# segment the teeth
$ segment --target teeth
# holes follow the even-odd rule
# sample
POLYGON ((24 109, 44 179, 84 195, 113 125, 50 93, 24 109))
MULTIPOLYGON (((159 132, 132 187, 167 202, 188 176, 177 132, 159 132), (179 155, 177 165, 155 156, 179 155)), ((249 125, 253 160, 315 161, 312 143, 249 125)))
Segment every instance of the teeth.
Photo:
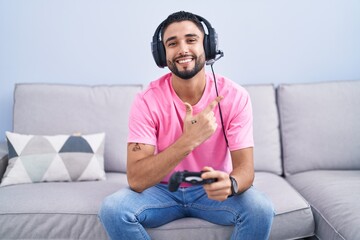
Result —
POLYGON ((191 59, 183 59, 185 60, 180 60, 177 62, 182 63, 186 63, 191 61, 191 59))

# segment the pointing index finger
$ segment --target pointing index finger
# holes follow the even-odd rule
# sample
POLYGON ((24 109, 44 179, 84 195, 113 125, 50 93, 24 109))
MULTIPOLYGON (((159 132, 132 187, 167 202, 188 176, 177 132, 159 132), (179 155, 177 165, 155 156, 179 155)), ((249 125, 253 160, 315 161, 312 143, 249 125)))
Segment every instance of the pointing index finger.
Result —
POLYGON ((212 111, 215 107, 223 98, 223 96, 217 96, 206 108, 204 111, 205 113, 205 111, 208 112, 212 111))

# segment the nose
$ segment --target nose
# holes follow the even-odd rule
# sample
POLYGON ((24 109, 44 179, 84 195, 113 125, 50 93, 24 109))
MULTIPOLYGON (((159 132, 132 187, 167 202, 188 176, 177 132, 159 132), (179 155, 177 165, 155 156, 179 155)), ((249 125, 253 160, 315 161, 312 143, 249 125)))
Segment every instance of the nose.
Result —
POLYGON ((180 56, 188 54, 189 51, 188 44, 185 43, 187 42, 181 42, 179 45, 179 52, 178 52, 180 56))

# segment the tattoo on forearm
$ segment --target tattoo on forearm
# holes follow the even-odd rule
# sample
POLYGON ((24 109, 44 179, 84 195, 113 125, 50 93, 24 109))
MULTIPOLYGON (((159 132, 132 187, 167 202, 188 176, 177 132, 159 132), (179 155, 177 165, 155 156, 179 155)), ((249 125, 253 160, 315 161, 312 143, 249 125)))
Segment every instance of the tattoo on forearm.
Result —
POLYGON ((140 143, 136 143, 132 150, 132 151, 136 152, 134 151, 140 151, 141 149, 141 148, 139 144, 140 143))

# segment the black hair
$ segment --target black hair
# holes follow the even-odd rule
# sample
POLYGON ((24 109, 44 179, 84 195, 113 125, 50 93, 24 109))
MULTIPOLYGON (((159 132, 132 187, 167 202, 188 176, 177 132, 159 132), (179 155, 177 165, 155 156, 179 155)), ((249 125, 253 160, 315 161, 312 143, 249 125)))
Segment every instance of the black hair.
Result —
POLYGON ((163 23, 162 29, 161 32, 161 39, 163 39, 163 36, 166 29, 169 25, 175 22, 190 21, 194 23, 204 35, 205 33, 205 31, 203 26, 201 22, 197 17, 195 14, 188 12, 182 11, 178 11, 180 12, 176 12, 168 16, 163 23))

